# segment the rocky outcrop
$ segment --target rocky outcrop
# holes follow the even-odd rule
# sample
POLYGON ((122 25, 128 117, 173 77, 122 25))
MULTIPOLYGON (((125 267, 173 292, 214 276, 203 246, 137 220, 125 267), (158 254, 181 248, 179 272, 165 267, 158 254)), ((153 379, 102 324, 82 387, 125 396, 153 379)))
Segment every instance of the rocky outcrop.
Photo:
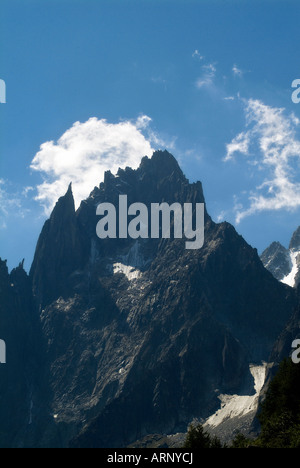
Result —
POLYGON ((75 212, 75 208, 71 183, 65 196, 60 198, 55 207, 50 218, 45 224, 38 241, 36 252, 31 269, 30 275, 33 287, 33 292, 36 297, 38 304, 43 307, 64 294, 68 295, 71 290, 73 285, 71 275, 75 273, 78 268, 82 267, 84 260, 84 250, 75 212))
POLYGON ((6 343, 6 364, 0 364, 0 446, 5 448, 13 446, 26 446, 36 440, 34 435, 32 439, 33 423, 33 412, 37 414, 36 423, 39 418, 39 391, 42 387, 42 362, 41 331, 39 327, 39 319, 34 306, 30 280, 23 268, 23 262, 9 274, 6 263, 0 260, 0 338, 6 343))
POLYGON ((300 227, 298 227, 298 228, 294 233, 291 240, 289 247, 290 250, 295 251, 299 251, 300 249, 300 227))
POLYGON ((291 269, 291 264, 290 259, 289 250, 287 249, 278 242, 274 242, 261 254, 261 259, 264 265, 273 275, 276 279, 280 281, 284 278, 290 273, 291 269))

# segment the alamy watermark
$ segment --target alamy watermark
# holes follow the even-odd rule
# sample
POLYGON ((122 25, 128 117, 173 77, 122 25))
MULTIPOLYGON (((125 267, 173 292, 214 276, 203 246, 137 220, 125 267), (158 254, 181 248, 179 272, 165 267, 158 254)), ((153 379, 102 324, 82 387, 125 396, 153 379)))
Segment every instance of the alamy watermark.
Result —
POLYGON ((1 340, 0 341, 0 364, 6 364, 6 345, 5 341, 1 340))
MULTIPOLYGON (((0 102, 1 104, 5 104, 6 102, 6 84, 4 80, 0 79, 0 102)), ((6 364, 6 345, 5 341, 1 340, 0 341, 0 364, 6 364)))
MULTIPOLYGON (((0 79, 0 102, 1 104, 5 104, 6 102, 6 84, 4 80, 0 79)), ((0 341, 0 364, 6 364, 6 345, 5 341, 1 340, 0 341)))
POLYGON ((6 84, 4 80, 0 79, 0 103, 2 104, 6 104, 6 84))
POLYGON ((137 466, 147 463, 183 463, 187 464, 192 465, 194 461, 194 454, 191 452, 168 452, 162 451, 151 453, 147 453, 146 451, 142 454, 130 454, 115 452, 113 454, 109 454, 107 458, 107 463, 114 463, 112 464, 121 463, 127 463, 133 466, 137 466))
POLYGON ((117 209, 112 203, 102 203, 98 205, 96 212, 97 216, 102 216, 96 227, 97 236, 101 239, 125 239, 129 237, 133 239, 143 238, 144 239, 170 239, 172 230, 175 239, 182 239, 184 235, 187 240, 185 245, 187 250, 193 250, 202 248, 204 244, 204 236, 205 208, 203 203, 186 203, 182 205, 179 203, 174 203, 170 205, 166 203, 152 203, 149 211, 147 206, 142 203, 134 203, 128 207, 128 202, 127 195, 119 195, 118 219, 119 223, 117 223, 117 209), (129 221, 129 216, 134 218, 129 221), (195 220, 193 215, 195 212, 195 220))
POLYGON ((292 99, 293 103, 298 104, 300 103, 300 79, 295 79, 292 84, 292 88, 295 88, 295 92, 294 90, 292 94, 292 99))
MULTIPOLYGON (((6 84, 4 80, 0 79, 0 102, 1 104, 5 104, 6 102, 6 84)), ((6 345, 5 341, 1 340, 0 341, 0 364, 6 364, 6 345)))
POLYGON ((295 339, 292 344, 292 348, 296 350, 292 353, 291 357, 294 364, 299 364, 300 362, 300 339, 295 339))

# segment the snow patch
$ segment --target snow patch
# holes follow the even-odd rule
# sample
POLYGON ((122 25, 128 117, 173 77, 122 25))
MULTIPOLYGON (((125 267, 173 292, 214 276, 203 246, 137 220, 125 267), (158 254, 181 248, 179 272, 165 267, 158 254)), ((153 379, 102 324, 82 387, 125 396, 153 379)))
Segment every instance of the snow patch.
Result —
POLYGON ((113 265, 113 270, 114 274, 121 273, 125 275, 129 281, 132 281, 138 279, 142 274, 143 273, 139 270, 129 265, 125 265, 121 263, 116 263, 114 264, 113 265))
POLYGON ((121 273, 125 275, 129 281, 138 280, 142 275, 141 269, 145 267, 151 260, 146 261, 143 256, 140 243, 137 240, 126 255, 119 257, 119 262, 115 262, 112 267, 113 267, 113 274, 121 273))
POLYGON ((291 272, 280 281, 292 287, 295 287, 296 281, 296 276, 298 272, 299 267, 297 261, 298 256, 300 255, 300 251, 291 251, 290 254, 291 268, 291 272))
POLYGON ((207 419, 205 426, 209 426, 215 428, 225 421, 234 418, 241 417, 256 411, 258 407, 259 397, 260 393, 265 381, 266 375, 267 364, 263 363, 262 365, 250 365, 250 370, 255 382, 255 395, 230 395, 222 394, 218 397, 221 401, 221 408, 217 412, 207 419))

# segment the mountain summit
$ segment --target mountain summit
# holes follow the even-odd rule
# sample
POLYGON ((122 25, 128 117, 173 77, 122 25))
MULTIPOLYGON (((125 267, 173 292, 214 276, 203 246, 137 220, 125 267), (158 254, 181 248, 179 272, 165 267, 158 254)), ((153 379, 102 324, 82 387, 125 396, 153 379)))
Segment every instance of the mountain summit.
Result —
MULTIPOLYGON (((138 202, 148 206, 152 203, 205 203, 201 182, 190 184, 171 153, 159 151, 150 158, 144 158, 136 171, 126 167, 115 175, 107 172, 103 181, 75 212, 71 186, 57 204, 41 232, 28 282, 31 286, 33 305, 39 321, 36 335, 39 345, 39 367, 31 360, 31 376, 38 367, 40 379, 37 384, 33 379, 24 397, 27 414, 23 411, 16 424, 21 428, 20 417, 27 430, 18 439, 11 428, 10 445, 74 447, 124 447, 149 434, 159 433, 164 434, 185 431, 192 419, 206 420, 219 409, 221 395, 235 395, 256 394, 252 365, 267 361, 275 341, 292 313, 296 298, 293 290, 278 282, 264 267, 256 251, 227 223, 215 224, 205 209, 205 243, 201 250, 186 250, 184 239, 99 239, 96 234, 96 208, 101 203, 118 204, 119 195, 127 195, 129 205, 138 202)), ((11 301, 8 287, 0 291, 0 302, 11 301)), ((3 425, 0 417, 0 434, 3 425)))
POLYGON ((273 275, 278 280, 292 287, 297 287, 300 282, 300 227, 293 234, 288 250, 278 242, 274 242, 262 253, 261 258, 264 265, 273 275))

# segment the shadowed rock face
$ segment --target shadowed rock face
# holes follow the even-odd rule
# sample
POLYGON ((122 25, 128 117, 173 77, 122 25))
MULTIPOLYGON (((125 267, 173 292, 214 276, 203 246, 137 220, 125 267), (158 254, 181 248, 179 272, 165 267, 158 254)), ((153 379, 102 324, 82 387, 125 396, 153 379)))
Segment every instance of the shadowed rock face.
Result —
POLYGON ((289 251, 283 246, 278 242, 274 242, 262 253, 261 259, 265 267, 272 273, 274 277, 280 281, 289 274, 291 268, 289 251))
MULTIPOLYGON (((271 382, 277 373, 281 364, 283 360, 289 357, 292 357, 292 353, 297 350, 292 345, 294 341, 300 339, 300 284, 296 289, 297 298, 297 302, 292 314, 290 318, 280 334, 278 338, 275 342, 269 358, 269 364, 267 370, 266 378, 264 386, 260 396, 260 402, 263 402, 265 398, 271 382)), ((298 358, 298 352, 297 355, 298 358)))
POLYGON ((298 228, 294 233, 293 235, 289 246, 290 250, 296 251, 300 251, 300 227, 298 227, 298 228))
POLYGON ((13 446, 18 447, 24 447, 29 441, 30 445, 35 438, 33 434, 34 429, 32 424, 33 420, 32 406, 35 402, 35 415, 36 427, 38 426, 41 412, 37 410, 40 405, 39 392, 43 388, 42 377, 43 372, 41 358, 42 352, 40 323, 33 300, 30 281, 21 264, 9 274, 6 263, 0 260, 0 337, 6 343, 6 364, 0 364, 0 447, 5 448, 13 446))
POLYGON ((72 283, 69 276, 84 264, 84 256, 83 243, 81 237, 75 212, 74 201, 71 184, 65 196, 60 198, 55 207, 50 218, 45 224, 39 239, 30 275, 33 286, 33 292, 41 306, 47 305, 62 295, 67 294, 72 290, 72 283))
POLYGON ((201 183, 190 184, 183 174, 176 160, 167 152, 156 152, 151 159, 144 158, 139 169, 120 170, 116 176, 106 172, 104 181, 75 212, 71 187, 58 202, 49 221, 45 224, 38 243, 30 275, 36 309, 39 313, 43 348, 43 382, 47 389, 42 400, 38 399, 44 411, 44 427, 39 426, 41 418, 33 419, 32 425, 39 428, 39 433, 31 444, 40 446, 113 447, 125 446, 148 434, 185 430, 191 419, 208 417, 217 407, 219 393, 238 392, 250 378, 249 363, 267 360, 276 339, 290 316, 295 303, 295 291, 277 282, 263 266, 257 254, 228 223, 215 224, 205 210, 205 243, 203 249, 191 251, 185 249, 185 240, 118 239, 99 240, 96 235, 96 208, 99 203, 108 202, 118 205, 119 194, 127 194, 129 204, 140 202, 148 206, 152 203, 205 203, 201 183))
POLYGON ((281 361, 285 358, 291 355, 294 350, 295 350, 292 346, 293 341, 300 338, 300 286, 298 286, 297 291, 297 304, 294 309, 293 313, 275 343, 270 356, 270 360, 273 364, 274 369, 272 371, 272 376, 274 373, 277 369, 281 361))

